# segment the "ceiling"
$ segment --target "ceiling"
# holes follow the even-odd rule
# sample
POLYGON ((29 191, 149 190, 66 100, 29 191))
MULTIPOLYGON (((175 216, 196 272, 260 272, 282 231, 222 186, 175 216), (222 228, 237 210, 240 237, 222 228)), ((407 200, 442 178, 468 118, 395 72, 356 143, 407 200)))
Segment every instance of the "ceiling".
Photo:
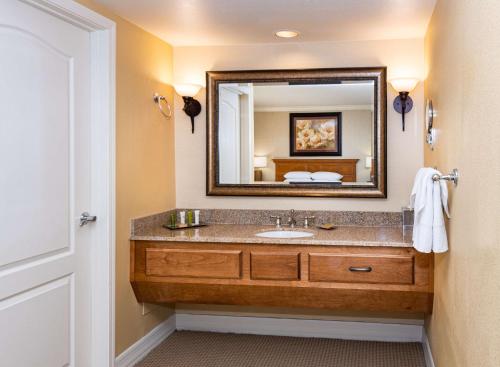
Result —
POLYGON ((306 110, 313 106, 315 111, 329 111, 337 109, 348 109, 361 110, 373 108, 374 90, 374 83, 339 84, 321 85, 275 85, 253 86, 254 98, 254 106, 256 111, 279 111, 306 110))
POLYGON ((391 39, 419 38, 424 37, 436 0, 139 0, 95 0, 121 16, 175 46, 224 45, 237 45, 267 43, 376 40, 391 39), (294 39, 280 39, 273 34, 279 29, 292 29, 300 32, 300 36, 294 39))

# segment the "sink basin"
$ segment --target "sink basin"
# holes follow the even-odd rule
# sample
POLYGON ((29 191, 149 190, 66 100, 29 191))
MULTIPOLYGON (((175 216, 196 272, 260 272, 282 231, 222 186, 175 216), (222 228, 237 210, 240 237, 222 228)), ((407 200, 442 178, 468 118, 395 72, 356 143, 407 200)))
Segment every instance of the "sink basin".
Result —
POLYGON ((271 231, 263 232, 255 234, 257 237, 272 238, 298 238, 311 237, 315 234, 308 232, 299 231, 277 230, 273 230, 275 231, 271 231))

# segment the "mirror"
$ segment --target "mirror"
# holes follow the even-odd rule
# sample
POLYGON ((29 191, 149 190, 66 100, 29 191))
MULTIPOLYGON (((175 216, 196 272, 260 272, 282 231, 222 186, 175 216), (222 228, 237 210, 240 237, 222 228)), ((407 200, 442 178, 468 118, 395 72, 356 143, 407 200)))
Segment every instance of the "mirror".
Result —
POLYGON ((321 196, 368 197, 386 197, 385 144, 386 111, 385 68, 365 68, 361 69, 330 69, 308 70, 207 72, 207 83, 208 131, 207 138, 208 154, 207 165, 207 195, 321 196))

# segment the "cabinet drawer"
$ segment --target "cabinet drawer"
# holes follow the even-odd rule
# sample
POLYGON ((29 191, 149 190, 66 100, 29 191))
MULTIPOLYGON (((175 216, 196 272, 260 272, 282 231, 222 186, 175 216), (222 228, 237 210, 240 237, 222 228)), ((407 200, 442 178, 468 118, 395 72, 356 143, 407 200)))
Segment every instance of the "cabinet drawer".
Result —
POLYGON ((204 278, 229 278, 233 279, 240 278, 241 274, 241 251, 201 250, 167 249, 150 248, 146 248, 146 264, 145 269, 146 275, 151 276, 183 277, 204 278))
POLYGON ((299 253, 267 252, 251 252, 251 279, 258 280, 299 280, 299 253))
POLYGON ((414 261, 413 256, 395 255, 362 255, 358 256, 335 254, 309 253, 309 281, 368 283, 405 284, 413 284, 414 280, 414 261))

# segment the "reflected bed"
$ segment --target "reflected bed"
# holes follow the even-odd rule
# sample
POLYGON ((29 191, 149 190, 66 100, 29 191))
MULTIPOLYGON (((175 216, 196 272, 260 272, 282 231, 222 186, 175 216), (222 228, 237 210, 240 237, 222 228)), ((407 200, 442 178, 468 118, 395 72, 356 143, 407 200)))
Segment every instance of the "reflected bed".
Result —
POLYGON ((316 172, 320 171, 327 172, 335 172, 341 174, 343 177, 342 182, 357 182, 356 171, 356 165, 359 159, 311 159, 303 158, 305 159, 297 158, 278 158, 273 160, 275 167, 275 179, 277 182, 281 182, 285 180, 284 176, 287 172, 298 171, 316 172))

